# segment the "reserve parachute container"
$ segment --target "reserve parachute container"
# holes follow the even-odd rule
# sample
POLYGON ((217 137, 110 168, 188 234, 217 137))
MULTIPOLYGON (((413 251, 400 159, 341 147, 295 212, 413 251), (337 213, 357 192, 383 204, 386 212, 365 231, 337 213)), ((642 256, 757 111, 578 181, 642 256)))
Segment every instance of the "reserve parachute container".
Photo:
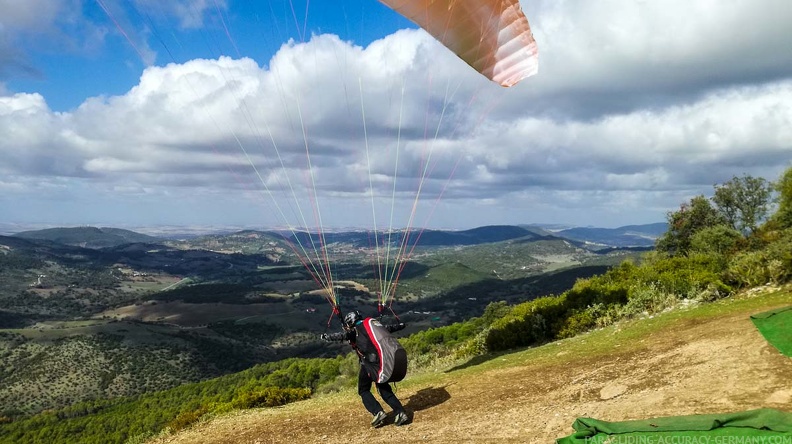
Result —
POLYGON ((362 362, 374 382, 383 383, 400 382, 406 376, 407 368, 407 355, 405 350, 399 342, 379 320, 369 317, 364 320, 362 324, 371 343, 371 350, 363 357, 362 362))

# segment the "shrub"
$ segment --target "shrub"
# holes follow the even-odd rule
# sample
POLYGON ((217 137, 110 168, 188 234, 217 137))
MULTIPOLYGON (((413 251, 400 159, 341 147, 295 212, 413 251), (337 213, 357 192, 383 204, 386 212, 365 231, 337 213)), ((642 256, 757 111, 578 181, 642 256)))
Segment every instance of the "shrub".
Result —
POLYGON ((487 328, 480 332, 474 337, 469 339, 454 352, 454 357, 458 359, 467 358, 484 354, 487 352, 486 339, 489 332, 489 328, 487 328))
POLYGON ((221 414, 230 412, 234 409, 231 402, 210 402, 207 406, 208 410, 213 414, 221 414))
POLYGON ((748 251, 737 254, 731 261, 725 274, 727 279, 736 286, 743 288, 753 287, 769 283, 780 284, 792 280, 792 230, 786 230, 782 232, 764 248, 758 251, 748 251))
POLYGON ((718 226, 704 228, 694 234, 691 238, 691 251, 702 253, 729 254, 733 252, 742 238, 741 233, 734 229, 723 225, 716 225, 718 226))
POLYGON ((274 407, 284 405, 288 403, 309 398, 311 394, 311 390, 307 388, 293 388, 267 387, 253 392, 243 392, 236 395, 231 403, 233 408, 242 409, 261 407, 274 407))
POLYGON ((320 393, 323 394, 339 392, 355 386, 357 382, 357 378, 352 378, 345 375, 341 375, 334 380, 325 384, 324 384, 317 388, 316 393, 320 393))
POLYGON ((768 258, 770 262, 768 265, 770 278, 774 283, 783 283, 792 280, 792 228, 779 232, 778 238, 772 241, 766 248, 768 258))
POLYGON ((674 295, 678 298, 686 297, 709 287, 712 283, 723 292, 729 293, 731 289, 721 281, 722 272, 726 265, 726 259, 720 254, 692 253, 687 256, 681 256, 658 258, 653 261, 651 266, 645 267, 641 281, 634 281, 634 285, 648 284, 656 286, 657 290, 674 295))
POLYGON ((705 288, 699 291, 695 294, 689 296, 689 300, 690 299, 701 302, 712 302, 718 299, 728 296, 729 293, 731 293, 731 288, 725 286, 725 284, 721 286, 714 283, 712 283, 705 288))
POLYGON ((619 305, 602 306, 601 304, 597 304, 597 305, 590 307, 594 315, 597 328, 602 328, 613 324, 625 316, 623 306, 619 305))
POLYGON ((567 307, 566 296, 547 296, 517 305, 504 317, 494 322, 487 334, 485 341, 488 351, 498 351, 523 346, 532 345, 543 342, 554 337, 563 320, 567 307))
POLYGON ((740 253, 733 258, 726 272, 727 279, 737 286, 742 288, 758 286, 769 282, 769 276, 765 264, 765 258, 763 252, 756 252, 750 251, 740 253))
POLYGON ((316 391, 320 393, 327 393, 336 392, 354 386, 357 380, 357 375, 360 370, 360 366, 357 354, 352 352, 338 359, 338 372, 335 378, 329 380, 321 384, 316 391))
POLYGON ((490 326, 494 321, 503 317, 511 310, 511 308, 506 301, 499 301, 497 302, 493 302, 488 304, 484 311, 483 315, 481 317, 484 326, 490 326))
POLYGON ((566 299, 570 308, 584 308, 591 305, 599 303, 607 305, 616 304, 621 304, 627 302, 628 282, 625 277, 619 275, 632 274, 627 265, 625 268, 620 267, 601 276, 597 276, 586 279, 580 279, 574 284, 573 288, 566 292, 566 299))
POLYGON ((181 412, 172 420, 168 423, 167 427, 171 429, 174 432, 181 430, 198 421, 203 415, 207 413, 208 409, 205 405, 198 408, 181 412))
POLYGON ((565 338, 572 337, 596 327, 596 320, 592 311, 591 307, 584 309, 574 309, 562 322, 557 337, 560 338, 565 338))
POLYGON ((645 313, 655 313, 673 305, 678 300, 673 294, 663 291, 658 285, 652 284, 647 285, 638 285, 631 288, 631 290, 628 303, 624 306, 621 312, 622 316, 630 317, 645 313))
POLYGON ((777 182, 774 183, 774 187, 778 194, 778 208, 776 212, 772 217, 773 221, 783 228, 792 228, 792 167, 786 169, 777 182))
POLYGON ((415 333, 408 338, 400 340, 409 356, 414 356, 437 352, 441 353, 455 349, 461 344, 474 337, 483 329, 484 321, 480 318, 474 318, 467 321, 459 322, 446 326, 429 329, 421 332, 415 333))

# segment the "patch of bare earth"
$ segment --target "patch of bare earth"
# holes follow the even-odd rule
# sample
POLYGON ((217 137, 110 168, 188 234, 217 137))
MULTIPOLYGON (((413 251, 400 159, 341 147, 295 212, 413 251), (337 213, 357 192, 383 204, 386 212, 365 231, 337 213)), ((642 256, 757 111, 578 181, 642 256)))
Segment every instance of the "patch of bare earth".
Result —
POLYGON ((174 436, 158 438, 155 443, 249 443, 323 443, 466 442, 504 442, 549 443, 572 432, 571 425, 577 417, 586 416, 613 421, 663 416, 728 412, 767 407, 792 410, 792 359, 783 356, 765 341, 748 318, 749 312, 704 321, 679 321, 673 329, 641 340, 640 346, 628 352, 615 351, 605 356, 567 361, 561 364, 543 365, 522 362, 515 366, 483 372, 462 370, 439 374, 430 386, 401 388, 397 393, 413 418, 412 422, 400 427, 389 424, 379 429, 369 428, 370 417, 354 394, 346 393, 293 404, 275 409, 259 409, 221 417, 201 423, 174 436))

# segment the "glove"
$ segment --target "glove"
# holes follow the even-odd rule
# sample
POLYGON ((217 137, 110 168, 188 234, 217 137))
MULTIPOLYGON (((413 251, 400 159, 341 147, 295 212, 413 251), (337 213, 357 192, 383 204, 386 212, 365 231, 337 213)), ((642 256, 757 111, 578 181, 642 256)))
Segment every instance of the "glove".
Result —
POLYGON ((329 341, 329 335, 327 333, 323 333, 320 335, 320 339, 325 341, 329 341))

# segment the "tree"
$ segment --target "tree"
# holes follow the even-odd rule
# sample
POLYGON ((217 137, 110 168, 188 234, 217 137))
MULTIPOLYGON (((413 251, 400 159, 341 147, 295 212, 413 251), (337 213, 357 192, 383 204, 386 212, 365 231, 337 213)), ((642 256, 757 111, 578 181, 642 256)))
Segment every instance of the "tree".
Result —
POLYGON ((779 193, 778 200, 778 208, 772 219, 782 228, 792 228, 792 167, 789 167, 782 175, 780 179, 773 184, 773 188, 779 193))
POLYGON ((482 316, 482 319, 485 325, 488 326, 498 319, 506 315, 511 309, 511 308, 506 301, 500 301, 496 302, 492 302, 487 305, 482 316))
POLYGON ((731 227, 743 234, 754 233, 759 225, 767 216, 771 193, 771 187, 765 179, 745 175, 741 177, 734 177, 729 181, 720 185, 715 185, 715 192, 712 200, 717 207, 718 212, 722 215, 731 227))
POLYGON ((704 228, 695 233, 691 238, 691 250, 697 252, 706 253, 727 254, 735 250, 742 236, 739 232, 728 226, 724 225, 704 228))
POLYGON ((667 217, 669 228, 667 232, 659 238, 656 244, 657 250, 666 252, 672 255, 685 255, 690 249, 692 236, 701 229, 726 224, 726 218, 711 205, 709 200, 701 194, 691 199, 689 203, 682 204, 679 211, 667 213, 667 217))

